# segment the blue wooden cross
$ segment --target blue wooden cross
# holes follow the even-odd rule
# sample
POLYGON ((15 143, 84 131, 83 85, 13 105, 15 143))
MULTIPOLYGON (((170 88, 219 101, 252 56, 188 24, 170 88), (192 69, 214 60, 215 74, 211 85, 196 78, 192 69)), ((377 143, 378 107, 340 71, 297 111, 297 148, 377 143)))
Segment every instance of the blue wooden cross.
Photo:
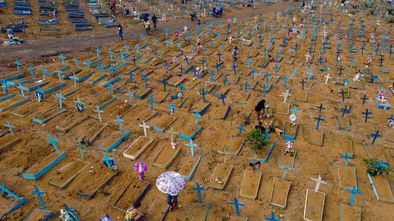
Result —
POLYGON ((204 190, 206 190, 206 188, 202 187, 197 181, 196 183, 196 187, 192 187, 192 190, 196 190, 198 194, 199 203, 202 204, 203 202, 202 195, 201 191, 204 190))
POLYGON ((264 74, 266 82, 268 85, 269 78, 271 75, 271 73, 270 75, 267 71, 265 75, 264 74))
POLYGON ((344 118, 346 114, 350 112, 350 110, 347 105, 345 107, 341 109, 342 115, 343 119, 344 118))
POLYGON ((267 88, 266 84, 264 84, 261 86, 262 92, 264 97, 266 97, 266 95, 268 87, 267 88))
POLYGON ((265 220, 270 221, 279 221, 281 220, 275 217, 275 213, 273 212, 272 211, 271 216, 268 216, 264 218, 265 220))
POLYGON ((380 67, 382 67, 382 64, 384 59, 384 55, 380 55, 380 60, 379 58, 380 62, 380 67))
POLYGON ((112 93, 112 85, 113 83, 112 82, 108 82, 107 86, 108 88, 108 94, 111 95, 112 93))
POLYGON ((31 73, 31 78, 34 79, 35 78, 34 69, 33 65, 31 64, 30 64, 28 69, 31 73))
POLYGON ((9 131, 12 136, 14 135, 13 129, 16 127, 14 126, 7 120, 6 119, 6 124, 3 124, 9 131))
POLYGON ((20 71, 21 63, 19 59, 16 59, 15 64, 16 64, 18 73, 20 73, 20 71))
POLYGON ((365 103, 365 101, 369 99, 369 97, 368 99, 366 95, 362 95, 364 96, 360 99, 363 101, 363 106, 365 103))
POLYGON ((228 79, 226 75, 223 79, 223 84, 225 88, 228 82, 228 79))
POLYGON ((284 76, 283 75, 282 79, 284 83, 284 88, 287 88, 287 83, 288 77, 284 76))
POLYGON ((216 72, 212 71, 210 73, 210 80, 212 83, 215 79, 214 80, 215 73, 216 72))
POLYGON ((105 166, 111 169, 114 168, 115 164, 115 163, 114 159, 109 157, 107 154, 108 153, 103 153, 103 157, 104 156, 101 160, 105 166))
POLYGON ((302 86, 302 91, 304 91, 304 86, 306 82, 305 83, 304 77, 301 82, 300 82, 302 86))
POLYGON ((234 201, 230 202, 232 201, 227 202, 227 203, 235 206, 236 212, 236 216, 240 216, 240 208, 238 207, 242 206, 246 206, 246 204, 242 203, 240 203, 236 197, 234 197, 234 201))
POLYGON ((155 101, 156 102, 153 96, 152 96, 148 98, 148 100, 150 104, 150 109, 153 110, 154 106, 155 101))
POLYGON ((148 82, 150 79, 149 80, 148 75, 144 75, 142 78, 144 81, 144 87, 147 88, 148 86, 148 82))
POLYGON ((63 54, 61 53, 60 52, 59 58, 62 64, 64 65, 64 62, 65 58, 63 54))
POLYGON ((341 94, 342 100, 344 103, 345 99, 345 93, 346 93, 342 88, 341 91, 338 93, 341 94))
POLYGON ((200 92, 199 90, 201 97, 202 95, 203 101, 203 102, 207 102, 206 101, 205 95, 208 94, 208 93, 209 92, 204 89, 200 89, 200 92))
POLYGON ((153 39, 154 46, 157 46, 158 41, 156 37, 153 39))
POLYGON ((173 102, 171 102, 169 106, 168 105, 170 112, 171 116, 172 115, 176 109, 176 108, 173 102))
POLYGON ((134 48, 135 48, 136 52, 136 54, 139 54, 139 51, 140 47, 137 43, 134 48))
POLYGON ((3 91, 3 93, 8 93, 8 82, 6 80, 2 80, 1 82, 3 91))
POLYGON ((373 138, 372 145, 373 145, 378 137, 381 137, 380 133, 379 135, 379 130, 378 130, 373 134, 371 134, 368 136, 373 138))
POLYGON ((42 210, 46 210, 46 208, 42 198, 41 195, 45 193, 45 192, 39 190, 39 189, 35 184, 34 186, 34 190, 32 191, 32 195, 37 195, 38 199, 40 203, 41 207, 42 210))
POLYGON ((54 137, 50 134, 48 135, 49 141, 48 139, 48 144, 51 144, 57 153, 58 151, 59 153, 59 150, 56 144, 58 141, 58 139, 56 138, 52 138, 54 137))
POLYGON ((109 49, 107 53, 109 54, 110 58, 110 60, 113 60, 113 54, 115 53, 110 50, 109 49))
POLYGON ((244 85, 244 92, 247 93, 249 88, 249 85, 247 81, 245 81, 243 85, 244 85))
POLYGON ((198 145, 193 143, 192 139, 189 139, 189 143, 184 145, 186 145, 186 146, 190 148, 190 153, 193 158, 194 156, 194 148, 198 146, 198 145))
POLYGON ((122 49, 121 51, 120 49, 119 53, 121 57, 121 60, 124 61, 125 59, 124 55, 125 55, 122 49))
POLYGON ((316 130, 318 130, 319 129, 320 121, 324 121, 323 117, 322 119, 320 113, 319 116, 316 118, 313 119, 317 120, 316 126, 316 130))
POLYGON ((163 85, 163 89, 165 93, 166 91, 166 87, 168 83, 166 79, 167 78, 162 77, 164 78, 163 79, 158 81, 161 82, 163 85))
POLYGON ((184 69, 181 64, 179 68, 178 68, 180 71, 180 76, 184 75, 183 74, 184 69))
POLYGON ((240 136, 245 129, 244 125, 242 124, 238 125, 237 127, 239 131, 237 136, 240 136))
POLYGON ((343 153, 345 154, 340 154, 340 158, 344 158, 345 160, 345 166, 348 166, 348 159, 352 158, 353 156, 347 152, 343 153))
POLYGON ((73 60, 74 63, 76 68, 80 68, 79 67, 78 65, 79 61, 77 57, 74 57, 73 60))
POLYGON ((100 58, 100 56, 101 52, 100 47, 97 47, 95 51, 98 58, 100 58))
POLYGON ((216 94, 216 95, 218 98, 219 99, 222 101, 223 105, 225 105, 225 100, 226 96, 224 94, 220 93, 221 94, 216 94))
POLYGON ((21 83, 19 81, 17 88, 20 89, 21 95, 24 96, 25 96, 23 87, 21 83))
POLYGON ((219 63, 221 60, 222 53, 221 55, 220 51, 216 54, 218 58, 219 63))
POLYGON ((126 43, 123 47, 124 48, 126 53, 130 52, 129 51, 129 47, 126 43))
POLYGON ((62 94, 61 89, 56 95, 56 97, 59 101, 59 108, 62 109, 62 102, 65 98, 66 99, 62 94))
POLYGON ((201 116, 202 115, 198 112, 194 112, 193 115, 195 118, 195 124, 198 125, 199 119, 201 116))
POLYGON ((353 187, 354 188, 347 188, 346 191, 350 193, 351 193, 351 195, 349 203, 350 206, 353 206, 355 197, 356 194, 361 195, 361 193, 357 188, 355 184, 353 187))
POLYGON ((122 119, 121 118, 117 113, 117 117, 116 115, 117 119, 115 120, 114 121, 118 124, 120 131, 122 131, 123 133, 122 123, 125 121, 122 119))
POLYGON ((185 55, 183 60, 189 65, 189 60, 187 56, 186 57, 185 55))
POLYGON ((135 95, 129 92, 127 92, 126 94, 127 98, 128 96, 129 104, 132 105, 132 99, 134 96, 135 95))
POLYGON ((365 121, 366 123, 369 117, 370 114, 371 116, 372 112, 369 112, 368 107, 365 112, 363 112, 361 113, 365 115, 365 121))
POLYGON ((233 63, 231 71, 232 70, 235 76, 237 74, 237 70, 236 70, 237 68, 237 64, 235 63, 233 63))

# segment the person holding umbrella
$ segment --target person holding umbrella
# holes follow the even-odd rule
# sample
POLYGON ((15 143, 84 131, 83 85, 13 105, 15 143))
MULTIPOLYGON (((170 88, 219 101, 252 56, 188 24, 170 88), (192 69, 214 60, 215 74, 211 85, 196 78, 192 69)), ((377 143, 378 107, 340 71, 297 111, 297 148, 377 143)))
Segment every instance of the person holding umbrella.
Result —
POLYGON ((170 171, 163 173, 157 178, 156 183, 157 188, 162 192, 166 194, 166 201, 169 206, 169 211, 174 211, 178 206, 178 196, 179 192, 183 189, 185 185, 185 181, 181 174, 178 173, 173 171, 170 171))

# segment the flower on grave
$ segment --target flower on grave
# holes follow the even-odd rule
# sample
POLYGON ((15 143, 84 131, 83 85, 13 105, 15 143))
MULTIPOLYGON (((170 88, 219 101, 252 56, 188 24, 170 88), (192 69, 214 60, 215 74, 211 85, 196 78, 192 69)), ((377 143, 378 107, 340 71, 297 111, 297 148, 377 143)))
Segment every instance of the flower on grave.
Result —
POLYGON ((177 144, 174 142, 169 143, 171 144, 172 149, 175 149, 177 144))

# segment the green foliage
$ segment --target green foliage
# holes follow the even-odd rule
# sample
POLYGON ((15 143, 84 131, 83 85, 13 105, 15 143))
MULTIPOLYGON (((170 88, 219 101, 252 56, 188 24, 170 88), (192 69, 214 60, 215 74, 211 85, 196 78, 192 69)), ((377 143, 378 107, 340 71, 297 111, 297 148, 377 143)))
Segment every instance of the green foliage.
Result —
POLYGON ((251 145, 252 143, 251 148, 255 151, 262 150, 268 143, 264 134, 261 130, 253 128, 247 135, 246 139, 251 145))
POLYGON ((391 17, 387 19, 387 22, 391 24, 394 23, 394 17, 391 17))
POLYGON ((367 165, 367 169, 366 172, 372 176, 376 176, 380 175, 384 173, 388 173, 393 171, 392 170, 389 166, 385 167, 380 166, 380 161, 374 158, 370 158, 370 159, 363 158, 363 163, 364 161, 367 165))

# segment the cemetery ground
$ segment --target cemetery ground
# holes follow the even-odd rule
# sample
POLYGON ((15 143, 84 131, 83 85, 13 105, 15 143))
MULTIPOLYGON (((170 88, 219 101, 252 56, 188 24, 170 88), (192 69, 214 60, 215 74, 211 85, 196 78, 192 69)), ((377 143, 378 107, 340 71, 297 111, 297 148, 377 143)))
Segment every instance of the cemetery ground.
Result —
MULTIPOLYGON (((67 45, 67 51, 29 60, 30 53, 40 48, 43 43, 38 43, 24 56, 17 53, 12 65, 6 62, 1 64, 0 125, 0 216, 2 220, 36 220, 52 215, 57 219, 61 207, 73 213, 81 220, 96 220, 108 214, 113 220, 122 220, 127 207, 139 200, 148 220, 354 220, 391 220, 394 200, 392 190, 394 179, 392 173, 373 174, 364 161, 368 159, 374 168, 394 167, 394 137, 392 101, 394 97, 392 50, 390 35, 390 24, 386 22, 386 5, 382 3, 366 3, 353 10, 346 6, 347 12, 338 5, 321 4, 313 13, 309 8, 302 12, 299 4, 275 6, 283 10, 230 22, 228 27, 226 19, 208 20, 201 26, 190 26, 188 33, 176 39, 170 30, 154 36, 139 35, 136 39, 97 45, 86 45, 70 37, 60 38, 58 43, 67 45), (186 184, 179 194, 179 208, 174 212, 168 212, 164 194, 156 188, 156 178, 165 171, 177 171, 184 177, 186 184), (265 134, 266 142, 264 148, 256 151, 247 137, 258 123, 254 107, 262 98, 268 102, 270 118, 263 118, 263 126, 268 129, 270 124, 285 132, 265 134), (133 165, 142 161, 148 165, 144 180, 139 180, 133 165), (248 164, 259 161, 262 165, 260 169, 254 171, 248 164), (116 169, 107 167, 104 163, 111 158, 115 161, 116 169), (236 45, 239 49, 237 60, 233 62, 232 51, 236 45), (79 143, 81 136, 89 141, 86 147, 79 143), (203 47, 197 55, 196 43, 198 39, 203 47), (196 67, 207 67, 200 74, 196 67), (228 34, 235 37, 231 44, 228 39, 228 34), (365 68, 368 57, 373 59, 365 68), (378 18, 382 18, 379 25, 375 24, 378 18), (294 152, 286 153, 287 147, 294 152), (298 27, 292 27, 293 20, 298 27)), ((50 42, 47 47, 55 49, 55 42, 50 42)))

